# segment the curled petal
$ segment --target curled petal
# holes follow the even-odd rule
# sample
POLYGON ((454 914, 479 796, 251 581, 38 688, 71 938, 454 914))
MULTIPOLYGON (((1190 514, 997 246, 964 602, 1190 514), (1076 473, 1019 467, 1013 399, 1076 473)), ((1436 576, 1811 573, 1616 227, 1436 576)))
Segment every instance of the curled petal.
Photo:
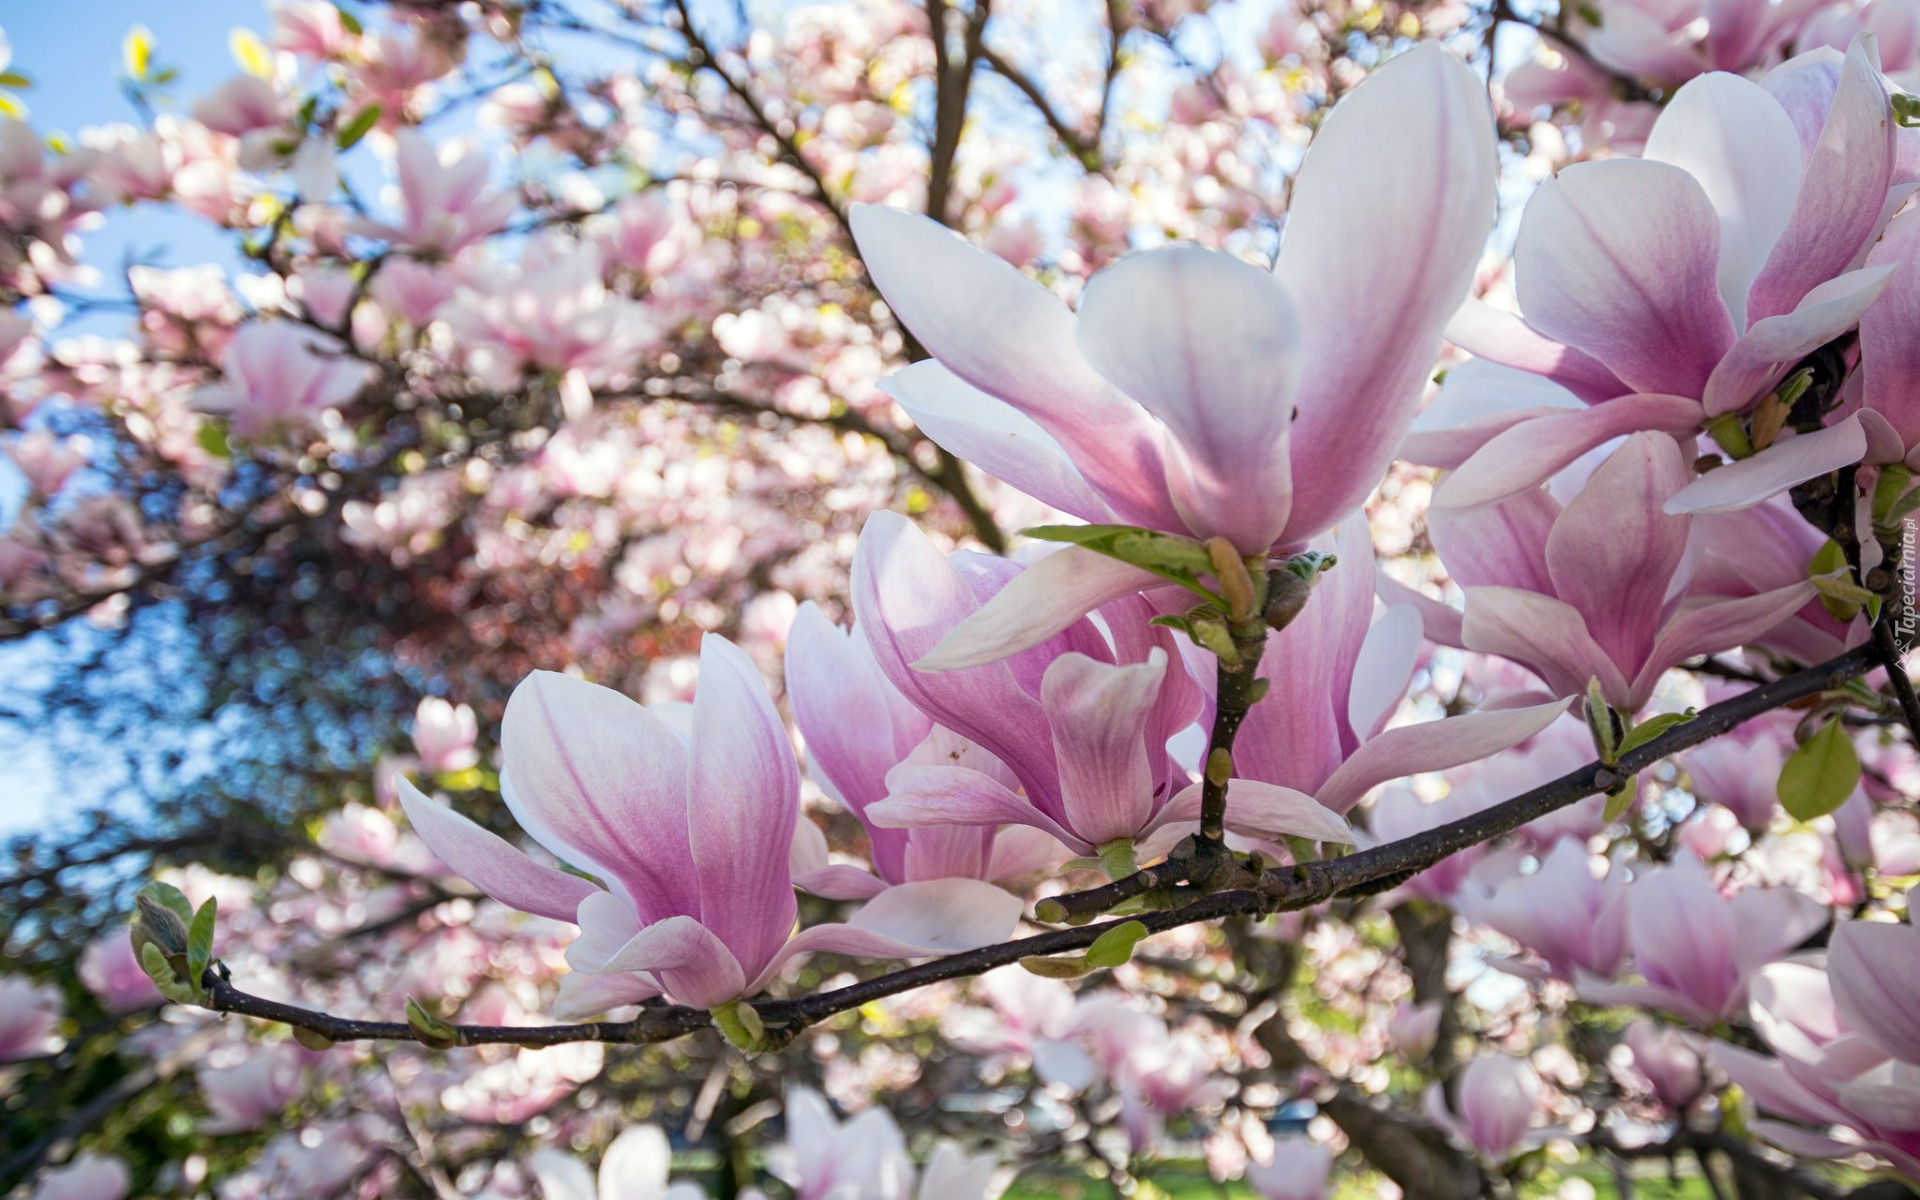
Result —
POLYGON ((1361 745, 1319 791, 1319 802, 1336 813, 1348 811, 1376 785, 1417 773, 1442 770, 1474 762, 1509 748, 1544 730, 1566 711, 1569 701, 1560 700, 1545 704, 1473 713, 1389 729, 1361 745))
POLYGON ((1097 607, 1115 599, 1165 582, 1156 575, 1084 547, 1068 546, 1029 565, 987 603, 952 628, 936 647, 912 665, 922 671, 956 671, 996 662, 1041 643, 1064 630, 1097 607))
POLYGON ((1860 413, 1854 415, 1831 427, 1787 438, 1748 458, 1710 471, 1678 491, 1665 503, 1666 512, 1679 514, 1732 512, 1758 504, 1805 481, 1857 464, 1868 456, 1868 436, 1860 413))
POLYGON ((422 794, 411 782, 402 777, 398 782, 399 798, 410 822, 435 855, 453 871, 496 900, 518 910, 565 922, 572 922, 580 902, 600 889, 585 879, 536 863, 504 840, 464 816, 422 794))

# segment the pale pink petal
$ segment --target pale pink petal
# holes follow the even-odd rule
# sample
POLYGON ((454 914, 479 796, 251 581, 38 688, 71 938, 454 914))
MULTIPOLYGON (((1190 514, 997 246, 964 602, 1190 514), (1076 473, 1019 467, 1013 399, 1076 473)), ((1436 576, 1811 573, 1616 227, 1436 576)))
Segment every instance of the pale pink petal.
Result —
POLYGON ((1164 583, 1159 576, 1084 547, 1068 546, 1030 564, 983 606, 953 626, 931 651, 912 664, 918 671, 956 671, 997 662, 1046 641, 1106 602, 1164 583))
POLYGON ((1462 623, 1462 639, 1467 648, 1511 659, 1537 673, 1557 695, 1570 696, 1583 693, 1590 678, 1599 678, 1610 701, 1624 705, 1629 692, 1621 669, 1593 639, 1580 612, 1557 598, 1514 588, 1496 586, 1467 588, 1466 610, 1462 623))
POLYGON ((1081 854, 1091 853, 1098 847, 1073 834, 1022 796, 988 775, 962 767, 930 766, 901 766, 889 775, 889 796, 869 810, 870 820, 884 828, 913 828, 924 825, 981 825, 1022 824, 1043 830, 1081 854))
POLYGON ((1362 741, 1379 733, 1402 701, 1417 664, 1423 638, 1423 622, 1419 610, 1409 604, 1392 606, 1371 626, 1354 665, 1352 686, 1348 700, 1348 725, 1362 741))
POLYGON ((1586 53, 1603 66, 1630 77, 1660 80, 1686 80, 1708 69, 1708 60, 1688 39, 1671 31, 1646 11, 1627 5, 1612 5, 1607 9, 1604 24, 1590 33, 1585 42, 1586 53))
POLYGON ((645 926, 611 957, 599 973, 608 974, 647 972, 659 979, 670 998, 693 1007, 711 1008, 746 995, 746 977, 737 958, 713 931, 691 917, 677 916, 645 926))
POLYGON ((1145 736, 1147 720, 1157 699, 1168 662, 1166 652, 1156 647, 1147 663, 1123 666, 1102 663, 1081 654, 1064 654, 1046 670, 1041 699, 1052 733, 1066 825, 1079 837, 1096 845, 1138 834, 1153 813, 1153 779, 1145 736))
POLYGON ((1244 554, 1264 553, 1286 529, 1292 490, 1286 442, 1301 368, 1299 318, 1285 289, 1270 273, 1227 254, 1191 246, 1174 246, 1132 255, 1093 276, 1080 303, 1076 340, 1088 363, 1167 426, 1181 453, 1169 455, 1171 497, 1189 529, 1201 537, 1224 536, 1244 554))
POLYGON ((564 922, 572 922, 581 901, 599 890, 586 879, 536 863, 504 840, 446 806, 425 796, 404 776, 398 780, 398 796, 410 822, 435 855, 453 871, 496 900, 518 910, 564 922))
POLYGON ((920 958, 961 952, 1004 941, 1017 926, 1025 906, 1019 898, 986 882, 964 879, 946 879, 897 885, 878 895, 843 924, 820 924, 797 933, 753 986, 762 987, 784 965, 800 954, 824 951, 865 958, 920 958))
POLYGON ((665 1192, 672 1163, 672 1151, 666 1135, 659 1127, 651 1125, 633 1125, 621 1132, 604 1151, 598 1177, 599 1193, 603 1200, 654 1200, 665 1192))
POLYGON ((1549 595, 1555 591, 1544 550, 1562 508, 1547 489, 1535 487, 1492 505, 1462 510, 1436 508, 1429 516, 1429 536, 1450 578, 1464 588, 1492 585, 1514 587, 1549 595))
POLYGON ((1799 187, 1799 141, 1792 122, 1780 104, 1759 85, 1732 73, 1717 72, 1693 78, 1673 95, 1649 134, 1642 157, 1683 168, 1699 182, 1719 217, 1721 232, 1718 283, 1736 330, 1746 327, 1747 294, 1789 220, 1799 187))
POLYGON ((690 749, 687 817, 692 860, 698 875, 701 922, 729 947, 743 969, 758 970, 788 938, 797 912, 787 864, 799 810, 798 770, 790 741, 757 667, 742 649, 712 633, 703 636, 690 749))
POLYGON ((1435 43, 1424 43, 1380 65, 1336 106, 1319 130, 1294 182, 1276 272, 1300 311, 1304 365, 1291 444, 1294 501, 1285 540, 1303 543, 1356 509, 1378 483, 1415 414, 1447 320, 1464 299, 1494 216, 1497 162, 1491 113, 1483 82, 1465 64, 1435 43))
POLYGON ((1389 729, 1361 745, 1318 792, 1319 801, 1334 812, 1345 813, 1376 785, 1418 773, 1443 770, 1483 759, 1516 745, 1548 727, 1567 710, 1568 700, 1558 700, 1546 704, 1473 713, 1389 729))
POLYGON ((656 717, 618 692, 558 673, 536 671, 514 689, 503 718, 502 797, 522 827, 557 857, 624 889, 647 918, 699 911, 686 830, 686 758, 680 742, 656 717))
POLYGON ((1870 266, 1827 280, 1810 290, 1792 312, 1760 319, 1739 339, 1713 371, 1703 396, 1704 409, 1709 416, 1743 409, 1773 388, 1793 364, 1852 329, 1880 296, 1890 280, 1891 266, 1870 266))
POLYGON ((1887 189, 1893 181, 1896 134, 1888 95, 1869 36, 1861 36, 1848 51, 1822 132, 1808 162, 1791 220, 1754 286, 1750 298, 1750 316, 1756 318, 1792 311, 1815 286, 1844 272, 1853 264, 1878 223, 1887 189))
POLYGON ((1528 323, 1543 333, 1593 355, 1636 391, 1696 396, 1736 334, 1717 284, 1721 223, 1701 186, 1687 171, 1662 163, 1627 158, 1573 164, 1542 184, 1528 201, 1514 249, 1516 290, 1528 323))
POLYGON ((1633 695, 1642 699, 1650 695, 1661 673, 1696 655, 1719 653, 1752 642, 1768 633, 1818 594, 1810 580, 1743 598, 1702 597, 1685 600, 1666 625, 1633 686, 1633 695))
POLYGON ((1480 357, 1449 367, 1438 396, 1419 413, 1402 443, 1400 457, 1416 463, 1450 469, 1458 466, 1493 437, 1523 420, 1582 407, 1571 391, 1543 375, 1529 373, 1480 357))
POLYGON ((928 361, 913 365, 883 380, 880 386, 931 440, 957 457, 1050 506, 1093 523, 1114 521, 1112 510, 1089 486, 1060 445, 1040 425, 1011 405, 973 387, 938 362, 928 361))
POLYGON ((1758 504, 1805 481, 1860 463, 1868 456, 1868 436, 1860 413, 1815 432, 1785 438, 1755 455, 1711 471, 1679 490, 1666 503, 1666 512, 1678 514, 1731 512, 1758 504))
POLYGON ((1469 298, 1449 321, 1445 331, 1447 340, 1478 358, 1549 379, 1590 404, 1629 394, 1633 391, 1590 355, 1540 334, 1516 314, 1496 308, 1477 298, 1469 298))
POLYGON ((1909 1063, 1920 1064, 1920 931, 1908 925, 1848 920, 1835 927, 1827 962, 1835 1001, 1850 1025, 1889 1053, 1909 1063))
MULTIPOLYGON (((1299 836, 1344 844, 1357 844, 1358 837, 1342 816, 1323 805, 1312 796, 1294 789, 1261 781, 1235 777, 1229 781, 1225 824, 1234 833, 1270 840, 1299 836)), ((1156 837, 1142 847, 1173 837, 1181 826, 1191 826, 1200 819, 1203 799, 1203 785, 1197 781, 1178 793, 1154 818, 1156 837)))
POLYGON ((637 1003, 661 995, 661 989, 657 982, 643 975, 603 975, 574 970, 561 977, 551 1013, 555 1019, 565 1021, 586 1019, 619 1007, 637 1003))
POLYGON ((1664 395, 1630 395, 1582 410, 1539 417, 1522 423, 1498 435, 1442 481, 1432 498, 1435 508, 1466 509, 1496 503, 1537 486, 1591 450, 1615 438, 1644 429, 1680 433, 1695 429, 1703 416, 1699 402, 1682 396, 1664 395))
POLYGON ((796 874, 794 880, 795 886, 813 895, 836 900, 855 900, 868 899, 885 890, 888 885, 873 874, 849 864, 830 864, 796 874))
POLYGON ((1692 470, 1678 442, 1663 433, 1635 433, 1601 463, 1554 523, 1546 545, 1546 561, 1554 586, 1546 590, 1580 610, 1589 633, 1616 664, 1636 664, 1644 658, 1658 634, 1668 589, 1686 553, 1690 521, 1664 512, 1662 505, 1689 482, 1692 470))
POLYGON ((929 352, 960 379, 1009 403, 1036 421, 1063 446, 1089 482, 1125 521, 1159 526, 1173 518, 1159 452, 1160 433, 1150 418, 1088 365, 1075 345, 1074 318, 1061 300, 997 256, 973 246, 926 216, 861 204, 851 211, 853 231, 869 274, 892 310, 929 352))
POLYGON ((1864 378, 1866 404, 1888 421, 1907 448, 1920 447, 1920 340, 1913 337, 1913 330, 1920 325, 1920 209, 1905 213, 1891 222, 1868 258, 1869 266, 1893 266, 1896 270, 1885 291, 1860 320, 1861 372, 1864 378))
POLYGON ((593 1177, 586 1166, 573 1156, 561 1151, 542 1147, 528 1156, 527 1165, 539 1185, 541 1200, 597 1200, 598 1195, 593 1177))

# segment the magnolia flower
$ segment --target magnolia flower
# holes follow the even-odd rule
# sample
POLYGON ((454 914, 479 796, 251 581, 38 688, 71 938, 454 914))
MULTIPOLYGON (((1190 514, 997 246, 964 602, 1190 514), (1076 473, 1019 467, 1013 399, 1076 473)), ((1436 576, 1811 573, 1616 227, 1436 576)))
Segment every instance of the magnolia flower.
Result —
POLYGON ((124 929, 113 929, 92 941, 80 955, 77 973, 82 983, 110 1013, 122 1013, 159 1004, 162 1000, 157 988, 135 956, 131 940, 124 929))
POLYGON ((209 1132, 223 1133, 261 1129, 275 1118, 301 1093, 301 1077, 297 1046, 288 1043, 272 1046, 246 1046, 242 1060, 231 1065, 206 1065, 197 1072, 197 1079, 212 1118, 202 1126, 209 1132))
POLYGON ((66 1165, 48 1173, 30 1196, 30 1200, 121 1200, 128 1195, 131 1185, 129 1173, 123 1163, 117 1158, 88 1151, 80 1154, 66 1165))
POLYGON ((1762 967, 1796 948, 1829 919, 1827 910, 1807 896, 1788 888, 1747 888, 1729 897, 1715 886, 1704 865, 1689 852, 1682 852, 1669 864, 1650 868, 1628 888, 1627 931, 1633 962, 1645 981, 1642 985, 1618 985, 1591 978, 1579 982, 1580 995, 1595 1003, 1642 1006, 1668 1012, 1699 1025, 1712 1025, 1738 1012, 1746 1004, 1749 982, 1762 967))
POLYGON ((825 924, 792 936, 796 910, 789 861, 799 811, 798 770, 788 738, 752 660, 730 642, 709 633, 702 642, 700 684, 687 720, 637 705, 615 691, 551 672, 536 672, 513 691, 503 721, 502 797, 524 830, 558 859, 589 873, 605 885, 535 863, 498 837, 403 783, 402 803, 417 832, 451 869, 509 907, 580 925, 556 1010, 578 1016, 659 995, 703 1009, 721 1006, 759 991, 793 955, 819 949, 864 956, 905 957, 965 949, 1004 937, 1018 917, 1018 898, 978 881, 953 879, 894 888, 865 907, 847 925, 825 924))
POLYGON ((788 1089, 785 1108, 787 1140, 770 1154, 774 1172, 791 1186, 795 1200, 985 1200, 997 1164, 993 1154, 967 1155, 950 1139, 939 1140, 923 1172, 916 1172, 897 1124, 884 1109, 872 1108, 843 1123, 837 1120, 819 1093, 797 1087, 788 1089))
POLYGON ((1896 216, 1868 256, 1868 267, 1892 268, 1890 284, 1860 321, 1860 361, 1864 406, 1860 414, 1871 439, 1869 462, 1904 462, 1909 467, 1920 468, 1920 351, 1910 333, 1920 319, 1920 209, 1896 216))
POLYGON ((46 430, 34 430, 20 435, 6 445, 5 450, 27 481, 32 493, 49 498, 57 493, 72 474, 86 463, 91 446, 89 439, 57 437, 46 430))
POLYGON ((1433 1084, 1427 1094, 1427 1112, 1433 1122, 1489 1160, 1504 1160, 1522 1147, 1529 1125, 1541 1108, 1543 1088, 1538 1074, 1526 1060, 1498 1053, 1485 1053, 1474 1058, 1459 1072, 1450 1104, 1441 1084, 1433 1084))
MULTIPOLYGON (((1146 625, 1152 610, 1138 595, 1113 600, 1102 612, 1107 634, 1085 616, 1013 658, 959 671, 928 673, 913 669, 916 660, 1017 576, 1013 563, 978 555, 944 556, 910 521, 882 510, 869 518, 854 559, 854 607, 882 673, 922 712, 998 757, 1025 791, 1022 795, 986 772, 961 766, 900 766, 887 774, 887 798, 867 808, 868 819, 883 826, 1024 824, 1042 829, 1081 855, 1132 844, 1171 823, 1197 821, 1200 794, 1166 749, 1169 738, 1194 722, 1201 693, 1185 671, 1170 632, 1146 625)), ((1229 821, 1266 836, 1293 834, 1349 843, 1353 835, 1336 815, 1303 796, 1274 789, 1229 806, 1229 821)))
POLYGON ((1540 733, 1565 712, 1566 701, 1490 711, 1387 729, 1410 684, 1422 646, 1422 615, 1413 605, 1395 603, 1369 624, 1375 607, 1376 579, 1371 538, 1364 520, 1348 520, 1324 547, 1337 552, 1339 564, 1322 578, 1298 618, 1268 640, 1261 671, 1270 688, 1242 722, 1234 747, 1230 806, 1278 803, 1269 793, 1281 792, 1294 808, 1312 802, 1344 814, 1378 784, 1418 773, 1441 770, 1480 760, 1540 733))
POLYGON ((942 1019, 942 1032, 958 1046, 990 1058, 1024 1057, 1042 1082, 1060 1084, 1074 1093, 1082 1092, 1104 1075, 1118 1071, 1133 1047, 1155 1038, 1153 1027, 1164 1025, 1157 1018, 1124 1005, 1117 994, 1106 990, 1078 997, 1065 983, 1036 976, 1022 969, 1010 967, 987 972, 977 979, 972 987, 992 1008, 958 1007, 947 1010, 942 1019))
POLYGON ((1753 1132, 1794 1154, 1818 1158, 1844 1157, 1865 1149, 1891 1162, 1907 1178, 1920 1181, 1920 1142, 1916 1142, 1912 1115, 1920 1101, 1920 1066, 1913 1034, 1920 1029, 1920 1009, 1914 1002, 1916 946, 1912 927, 1853 921, 1837 925, 1825 971, 1804 960, 1776 963, 1762 971, 1754 982, 1751 1016, 1773 1057, 1723 1043, 1712 1045, 1712 1061, 1771 1118, 1753 1121, 1753 1132), (1834 1130, 1849 1131, 1847 1141, 1831 1136, 1834 1130))
POLYGON ((370 379, 370 368, 347 357, 337 341, 286 321, 249 323, 234 335, 223 357, 224 382, 200 390, 194 397, 195 406, 204 411, 231 415, 233 432, 245 438, 260 437, 279 427, 299 427, 311 423, 322 412, 340 407, 355 398, 370 379))
POLYGON ((471 707, 464 704, 456 706, 439 697, 428 696, 421 699, 416 710, 411 736, 423 769, 434 774, 459 772, 474 766, 479 758, 475 744, 478 734, 477 719, 471 707))
MULTIPOLYGON (((1799 56, 1769 75, 1764 86, 1728 73, 1705 74, 1682 87, 1659 115, 1641 158, 1613 158, 1570 165, 1532 195, 1513 249, 1516 289, 1524 320, 1471 302, 1448 328, 1448 338, 1472 353, 1561 383, 1588 406, 1571 410, 1519 408, 1476 424, 1482 444, 1436 492, 1436 507, 1471 508, 1520 494, 1609 439, 1643 429, 1689 434, 1718 417, 1744 411, 1779 384, 1801 359, 1854 327, 1888 284, 1891 265, 1854 266, 1884 225, 1896 159, 1890 103, 1869 39, 1861 39, 1835 73, 1826 52, 1799 56)), ((1719 469, 1668 501, 1673 512, 1738 507, 1862 459, 1868 446, 1860 421, 1850 418, 1828 428, 1785 438, 1753 458, 1719 469)))
POLYGON ((1765 832, 1778 808, 1777 783, 1783 762, 1794 746, 1793 731, 1798 718, 1792 713, 1767 713, 1696 747, 1679 757, 1689 779, 1689 789, 1700 800, 1717 804, 1734 813, 1742 827, 1753 833, 1765 832))
POLYGON ((796 847, 807 842, 808 874, 796 874, 796 884, 809 891, 839 898, 866 898, 893 884, 958 876, 991 880, 1014 879, 1058 862, 1067 850, 1043 831, 1023 826, 924 826, 914 829, 887 828, 870 821, 867 809, 887 797, 887 776, 895 767, 957 766, 985 773, 1010 789, 1019 786, 1013 774, 987 751, 933 722, 909 703, 881 670, 862 629, 840 630, 810 601, 800 607, 789 631, 786 658, 787 693, 794 721, 804 740, 809 771, 825 791, 863 823, 875 874, 826 862, 826 841, 805 821, 796 847))
POLYGON ((1421 1003, 1403 1002, 1397 1006, 1386 1022, 1385 1029, 1388 1042, 1397 1053, 1410 1062, 1419 1062, 1425 1059, 1436 1044, 1446 1012, 1445 1002, 1436 1000, 1421 1003))
POLYGON ((1630 1022, 1623 1034, 1623 1042, 1631 1054, 1633 1069, 1658 1101, 1673 1112, 1681 1112, 1706 1092, 1708 1085, 1706 1063, 1702 1055, 1702 1040, 1687 1031, 1661 1026, 1653 1021, 1642 1018, 1630 1022))
POLYGON ((1616 973, 1626 952, 1626 888, 1619 874, 1608 871, 1603 879, 1595 874, 1596 861, 1581 839, 1564 838, 1539 860, 1538 869, 1527 875, 1514 874, 1506 859, 1490 859, 1472 874, 1453 900, 1456 910, 1466 919, 1498 931, 1542 959, 1552 976, 1570 981, 1579 970, 1604 978, 1616 973))
POLYGON ((501 229, 515 210, 518 198, 510 191, 488 191, 489 166, 483 154, 448 143, 439 147, 417 130, 404 128, 395 133, 396 165, 403 213, 397 225, 364 219, 353 222, 355 231, 371 237, 388 239, 427 256, 447 257, 501 229))
POLYGON ((1275 1139, 1268 1163, 1250 1162, 1246 1168, 1243 1181, 1258 1195, 1267 1200, 1326 1200, 1330 1196, 1329 1177, 1333 1162, 1333 1153, 1329 1147, 1304 1136, 1290 1136, 1275 1139))
POLYGON ((0 976, 0 1063, 36 1056, 49 1049, 50 1035, 64 1013, 60 993, 51 986, 34 984, 22 976, 0 976))
MULTIPOLYGON (((1244 556, 1303 545, 1359 506, 1377 485, 1416 409, 1446 318, 1465 293, 1494 212, 1495 154, 1484 86, 1462 62, 1430 43, 1388 61, 1341 101, 1324 123, 1295 180, 1283 246, 1272 274, 1222 253, 1182 245, 1131 256, 1089 282, 1076 317, 1050 293, 989 252, 970 246, 927 219, 885 209, 857 208, 852 221, 863 259, 886 301, 935 359, 894 376, 884 387, 938 444, 1054 507, 1086 519, 1230 541, 1244 556)), ((1086 549, 1069 549, 1048 570, 1016 586, 933 660, 946 670, 992 661, 1042 641, 1095 606, 1157 580, 1086 549)))
POLYGON ((668 1183, 673 1157, 667 1135, 656 1125, 629 1126, 610 1143, 604 1153, 596 1179, 577 1158, 557 1150, 541 1148, 528 1157, 528 1165, 539 1184, 542 1200, 706 1200, 706 1190, 694 1182, 668 1183))
POLYGON ((1434 544, 1467 598, 1460 639, 1466 648, 1510 658, 1536 672, 1557 695, 1577 695, 1595 678, 1608 704, 1627 714, 1643 709, 1664 672, 1693 656, 1728 650, 1759 637, 1801 608, 1817 592, 1807 579, 1766 592, 1736 597, 1689 594, 1689 516, 1665 512, 1665 502, 1686 485, 1691 473, 1682 447, 1664 433, 1635 433, 1594 471, 1578 494, 1564 506, 1544 489, 1531 489, 1494 506, 1468 512, 1434 512, 1430 529, 1434 544))

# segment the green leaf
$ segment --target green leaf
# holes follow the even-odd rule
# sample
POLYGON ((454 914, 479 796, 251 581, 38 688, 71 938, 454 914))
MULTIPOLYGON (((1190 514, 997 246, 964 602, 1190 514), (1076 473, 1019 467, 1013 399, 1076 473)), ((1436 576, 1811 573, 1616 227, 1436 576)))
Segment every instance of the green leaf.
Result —
POLYGON ((1090 973, 1095 969, 1084 955, 1054 957, 1028 956, 1019 959, 1019 965, 1025 970, 1040 977, 1061 980, 1078 978, 1090 973))
POLYGON ((1337 565, 1339 556, 1329 552, 1309 551, 1292 556, 1283 565, 1284 569, 1304 580, 1310 580, 1337 565))
POLYGON ((1620 742, 1618 753, 1623 756, 1629 752, 1649 742, 1669 729, 1690 722, 1696 718, 1697 712, 1689 707, 1685 712, 1663 714, 1650 718, 1631 728, 1620 742))
POLYGON ((1861 767, 1856 750, 1841 721, 1834 718, 1798 748, 1783 765, 1777 785, 1777 796, 1787 812, 1798 820, 1807 821, 1834 811, 1844 803, 1859 783, 1861 767))
POLYGON ((1611 824, 1621 819, 1631 807, 1636 794, 1634 779, 1630 777, 1623 784, 1607 794, 1607 801, 1603 811, 1603 823, 1611 824))
POLYGON ((28 77, 16 72, 9 71, 0 73, 0 87, 23 89, 29 88, 33 85, 28 77))
POLYGON ((1585 697, 1585 715, 1600 762, 1610 767, 1618 762, 1620 740, 1623 734, 1623 720, 1605 700, 1600 682, 1595 678, 1589 681, 1585 697))
POLYGON ((350 34, 358 36, 364 32, 364 28, 360 20, 342 4, 336 3, 335 7, 338 11, 342 27, 350 34))
POLYGON ((433 1049, 447 1049, 458 1045, 460 1040, 459 1032, 446 1022, 430 1012, 416 999, 410 996, 406 1000, 406 1015, 408 1025, 419 1041, 433 1049))
POLYGON ((197 443, 211 456, 218 459, 229 459, 232 453, 228 437, 228 425, 224 420, 208 419, 203 421, 197 435, 197 443))
POLYGON ((1089 947, 1085 955, 1085 960, 1090 967, 1102 969, 1112 969, 1130 961, 1135 945, 1149 933, 1144 924, 1138 921, 1128 921, 1103 932, 1089 947))
POLYGON ((1033 527, 1022 531, 1025 535, 1040 540, 1077 545, 1140 568, 1179 584, 1224 607, 1226 602, 1200 582, 1200 576, 1211 574, 1214 568, 1206 546, 1192 539, 1126 525, 1096 524, 1092 525, 1053 525, 1033 527))
POLYGON ((382 116, 382 106, 376 102, 359 111, 352 119, 339 129, 336 135, 336 146, 343 151, 353 147, 373 129, 382 116))
POLYGON ((217 918, 217 898, 209 897, 195 914, 189 927, 187 953, 190 982, 197 988, 211 959, 211 951, 217 918))

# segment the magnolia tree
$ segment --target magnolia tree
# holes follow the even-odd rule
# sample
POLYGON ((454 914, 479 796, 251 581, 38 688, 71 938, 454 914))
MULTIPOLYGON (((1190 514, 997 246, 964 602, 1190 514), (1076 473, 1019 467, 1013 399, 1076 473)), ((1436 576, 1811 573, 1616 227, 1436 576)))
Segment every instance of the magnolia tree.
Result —
POLYGON ((18 841, 0 886, 9 963, 0 980, 0 1188, 45 1200, 157 1196, 983 1200, 988 1196, 1903 1197, 1920 1178, 1920 944, 1907 899, 1920 870, 1920 703, 1910 682, 1920 403, 1920 5, 1892 0, 1523 9, 1446 4, 784 5, 282 0, 230 40, 237 74, 199 80, 143 29, 128 32, 119 79, 138 124, 60 130, 0 41, 0 438, 16 470, 0 546, 0 628, 22 761, 8 787, 102 802, 18 841), (221 262, 89 249, 137 220, 227 246, 221 262))

